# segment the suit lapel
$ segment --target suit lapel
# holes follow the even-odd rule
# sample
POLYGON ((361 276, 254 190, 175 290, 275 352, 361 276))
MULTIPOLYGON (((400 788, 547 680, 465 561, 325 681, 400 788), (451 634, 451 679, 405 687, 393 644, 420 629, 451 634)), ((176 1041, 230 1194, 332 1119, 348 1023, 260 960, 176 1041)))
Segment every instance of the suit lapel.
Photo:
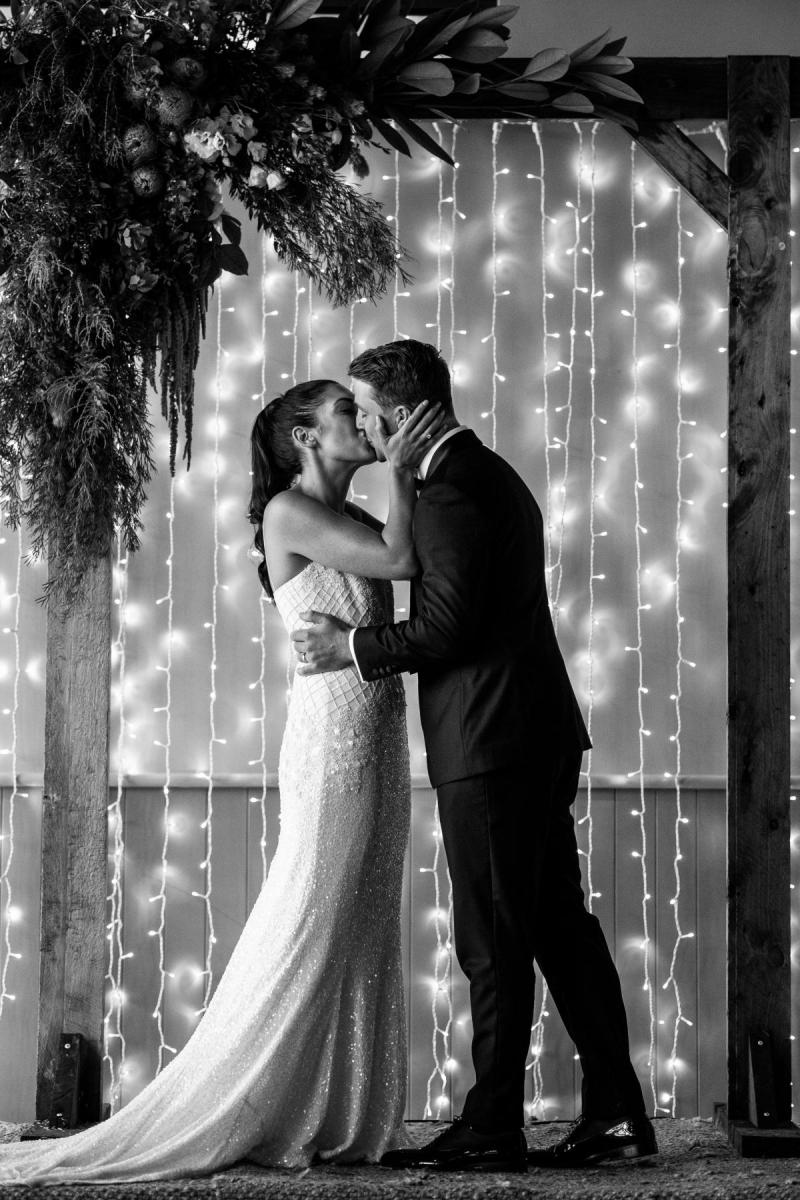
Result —
MULTIPOLYGON (((477 436, 472 430, 465 428, 452 436, 436 451, 428 469, 425 480, 418 483, 418 491, 421 497, 424 492, 426 484, 430 481, 432 476, 451 455, 474 449, 482 444, 477 436)), ((412 619, 418 613, 418 607, 416 601, 417 590, 420 585, 420 577, 418 576, 411 582, 410 595, 410 607, 409 614, 412 619)))

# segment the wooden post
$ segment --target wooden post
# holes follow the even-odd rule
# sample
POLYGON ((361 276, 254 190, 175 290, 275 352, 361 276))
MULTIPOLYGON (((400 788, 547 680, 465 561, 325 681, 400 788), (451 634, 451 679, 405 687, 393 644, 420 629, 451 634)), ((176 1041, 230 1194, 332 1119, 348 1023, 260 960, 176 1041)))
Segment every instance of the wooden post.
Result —
POLYGON ((111 622, 111 554, 99 559, 87 573, 80 596, 66 614, 52 600, 48 611, 47 644, 44 788, 42 820, 41 969, 36 1113, 40 1121, 49 1117, 62 1032, 79 1033, 87 1039, 88 1103, 83 1120, 100 1119, 100 1074, 106 953, 106 880, 111 622))
MULTIPOLYGON (((729 957, 728 1016, 729 1122, 779 1126, 790 1121, 790 955, 789 526, 790 239, 789 234, 789 59, 780 57, 739 57, 729 59, 730 289, 728 479, 728 713, 729 957), (771 1045, 773 1111, 751 1111, 751 1035, 771 1045)), ((744 1153, 777 1153, 773 1151, 740 1147, 744 1153)))

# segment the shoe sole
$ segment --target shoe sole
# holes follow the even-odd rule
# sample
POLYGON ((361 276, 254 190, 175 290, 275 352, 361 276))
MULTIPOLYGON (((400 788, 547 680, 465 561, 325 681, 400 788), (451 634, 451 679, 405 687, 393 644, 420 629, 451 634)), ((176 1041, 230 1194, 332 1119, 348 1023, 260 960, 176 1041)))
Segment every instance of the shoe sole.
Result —
POLYGON ((429 1160, 418 1164, 422 1169, 458 1173, 527 1173, 527 1162, 516 1160, 494 1160, 490 1162, 452 1164, 440 1161, 429 1160))
POLYGON ((643 1164, 651 1162, 659 1153, 657 1149, 652 1151, 642 1152, 633 1146, 629 1146, 590 1156, 582 1160, 569 1162, 553 1160, 545 1164, 529 1160, 528 1166, 549 1170, 558 1169, 573 1170, 588 1167, 601 1166, 605 1164, 643 1164))
POLYGON ((611 1151, 607 1154, 603 1155, 592 1161, 603 1162, 645 1162, 653 1159, 658 1154, 658 1150, 643 1152, 639 1151, 636 1147, 631 1146, 629 1147, 623 1147, 615 1151, 611 1151))

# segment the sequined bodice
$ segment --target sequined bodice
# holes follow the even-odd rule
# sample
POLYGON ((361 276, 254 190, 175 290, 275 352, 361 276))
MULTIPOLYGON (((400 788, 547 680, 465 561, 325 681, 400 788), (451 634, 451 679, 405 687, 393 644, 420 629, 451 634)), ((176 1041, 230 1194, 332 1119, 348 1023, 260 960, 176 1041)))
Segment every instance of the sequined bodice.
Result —
MULTIPOLYGON (((341 1161, 376 1160, 389 1146, 402 1144, 406 1077, 406 1036, 400 946, 400 897, 411 801, 404 692, 398 677, 364 684, 353 668, 328 675, 294 677, 279 765, 280 837, 268 877, 202 1020, 176 1058, 116 1116, 89 1130, 55 1142, 0 1146, 0 1183, 118 1182, 208 1174, 244 1157, 266 1165, 307 1166, 316 1157, 341 1161)), ((312 564, 276 592, 276 604, 289 631, 305 609, 330 612, 355 625, 391 620, 391 586, 312 564)))
MULTIPOLYGON (((393 596, 391 584, 387 581, 370 579, 346 573, 311 562, 298 574, 278 588, 275 593, 276 606, 289 633, 306 624, 299 614, 309 610, 330 614, 353 626, 381 624, 393 619, 393 596)), ((313 717, 332 721, 338 726, 346 726, 349 712, 355 714, 363 704, 380 705, 381 715, 386 716, 386 708, 394 708, 398 715, 405 713, 405 695, 401 679, 396 676, 365 684, 354 666, 344 670, 315 675, 296 674, 293 681, 290 704, 290 722, 293 709, 301 709, 304 719, 313 717)))

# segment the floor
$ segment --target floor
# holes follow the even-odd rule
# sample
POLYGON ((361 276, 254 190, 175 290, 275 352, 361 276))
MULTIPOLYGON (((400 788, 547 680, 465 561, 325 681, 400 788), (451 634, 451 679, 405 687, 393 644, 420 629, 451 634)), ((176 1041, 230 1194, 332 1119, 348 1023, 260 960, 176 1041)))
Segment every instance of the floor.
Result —
MULTIPOLYGON (((766 1159, 742 1159, 732 1150, 724 1134, 714 1128, 710 1119, 660 1119, 656 1125, 661 1154, 648 1164, 624 1164, 577 1171, 529 1170, 526 1175, 472 1174, 452 1175, 421 1171, 394 1172, 375 1167, 317 1167, 298 1173, 262 1169, 244 1164, 204 1179, 81 1187, 79 1194, 90 1200, 145 1200, 183 1200, 192 1196, 213 1200, 398 1200, 402 1197, 437 1200, 482 1200, 486 1198, 527 1197, 548 1200, 755 1200, 766 1197, 776 1200, 800 1200, 800 1158, 766 1159)), ((26 1187, 0 1188, 0 1194, 11 1199, 46 1196, 47 1200, 76 1200, 76 1188, 59 1185, 42 1190, 26 1187)), ((530 1145, 544 1145, 562 1135, 566 1127, 557 1123, 534 1126, 527 1134, 530 1145)), ((428 1141, 438 1129, 434 1123, 415 1122, 409 1127, 416 1141, 428 1141)), ((19 1127, 0 1126, 0 1141, 13 1140, 19 1127)))

